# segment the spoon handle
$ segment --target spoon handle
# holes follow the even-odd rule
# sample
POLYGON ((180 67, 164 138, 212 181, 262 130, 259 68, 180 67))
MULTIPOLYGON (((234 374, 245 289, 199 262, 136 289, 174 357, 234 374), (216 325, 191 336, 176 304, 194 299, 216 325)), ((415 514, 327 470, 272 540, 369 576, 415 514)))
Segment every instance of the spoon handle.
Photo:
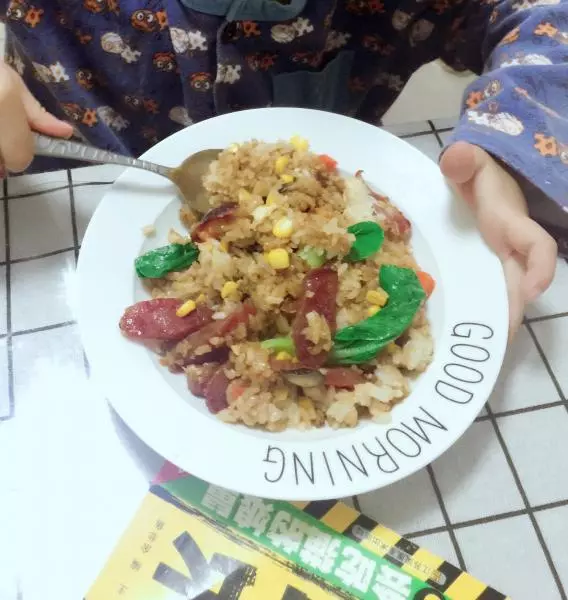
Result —
POLYGON ((115 164, 142 169, 170 178, 171 169, 145 160, 141 160, 100 149, 70 140, 55 138, 36 133, 34 133, 35 151, 36 155, 55 157, 92 163, 101 164, 115 164))

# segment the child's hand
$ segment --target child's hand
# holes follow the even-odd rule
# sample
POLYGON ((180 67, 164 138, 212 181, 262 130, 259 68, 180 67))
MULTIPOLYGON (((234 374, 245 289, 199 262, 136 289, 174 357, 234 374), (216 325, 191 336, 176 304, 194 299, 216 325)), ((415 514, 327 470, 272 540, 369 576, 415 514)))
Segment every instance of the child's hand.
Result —
POLYGON ((555 273, 557 252, 556 243, 550 235, 529 217, 525 199, 517 183, 488 153, 476 146, 463 142, 457 142, 446 150, 440 164, 443 174, 448 178, 458 193, 475 211, 480 231, 488 244, 495 252, 502 262, 508 289, 510 312, 510 337, 516 332, 522 321, 526 304, 534 300, 550 285, 555 273))
POLYGON ((73 127, 69 124, 61 121, 47 112, 43 108, 32 95, 16 72, 0 60, 0 180, 5 174, 6 170, 16 172, 23 171, 30 163, 34 154, 34 147, 31 130, 58 137, 70 137, 73 133, 73 127))

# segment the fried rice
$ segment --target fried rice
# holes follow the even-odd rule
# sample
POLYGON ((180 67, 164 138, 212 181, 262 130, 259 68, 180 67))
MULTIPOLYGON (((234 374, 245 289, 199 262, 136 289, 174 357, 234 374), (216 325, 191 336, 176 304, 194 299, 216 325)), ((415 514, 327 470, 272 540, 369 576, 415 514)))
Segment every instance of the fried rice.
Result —
POLYGON ((182 337, 130 332, 128 309, 120 325, 126 336, 149 343, 161 354, 161 364, 174 372, 183 372, 194 395, 205 397, 207 407, 223 421, 277 432, 287 428, 354 427, 361 419, 388 420, 388 413, 409 394, 412 380, 427 368, 432 359, 433 343, 423 301, 408 327, 366 362, 338 365, 332 359, 335 331, 357 324, 389 307, 389 295, 379 286, 378 273, 385 264, 420 273, 410 245, 410 223, 389 200, 368 188, 361 173, 343 177, 331 159, 310 152, 305 141, 296 139, 287 142, 267 143, 256 140, 226 148, 211 165, 203 183, 213 210, 200 220, 185 203, 179 212, 187 232, 170 231, 170 244, 197 246, 199 256, 189 267, 168 272, 161 277, 143 279, 152 299, 170 299, 178 320, 202 318, 197 329, 182 337), (380 225, 385 237, 379 250, 361 261, 346 261, 357 236, 346 230, 356 223, 372 221, 380 225), (317 280, 316 272, 337 282, 335 298, 311 297, 307 277, 317 280), (308 346, 306 363, 298 358, 300 338, 308 346), (294 340, 283 350, 265 340, 294 340))

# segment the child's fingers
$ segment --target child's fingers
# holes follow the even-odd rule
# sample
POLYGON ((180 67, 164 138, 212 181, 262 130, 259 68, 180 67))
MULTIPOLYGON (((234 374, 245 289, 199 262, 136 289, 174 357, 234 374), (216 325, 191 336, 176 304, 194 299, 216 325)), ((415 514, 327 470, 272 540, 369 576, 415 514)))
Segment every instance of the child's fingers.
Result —
POLYGON ((482 166, 482 162, 476 151, 476 147, 466 142, 457 142, 448 148, 443 154, 440 161, 440 167, 444 176, 457 184, 463 184, 471 180, 475 174, 482 166))
POLYGON ((72 125, 57 118, 45 110, 20 79, 19 84, 21 98, 27 117, 30 126, 34 130, 44 134, 56 137, 70 137, 74 134, 72 125))
POLYGON ((443 174, 454 187, 463 200, 471 206, 475 206, 476 202, 474 186, 474 178, 483 168, 485 164, 484 159, 486 155, 478 148, 466 142, 457 142, 448 148, 441 157, 440 164, 440 168, 443 174))
POLYGON ((512 255, 502 261, 503 268, 507 286, 509 309, 509 342, 520 327, 524 315, 525 301, 523 296, 522 285, 524 274, 523 264, 513 255, 512 255))
POLYGON ((33 157, 33 142, 25 110, 20 97, 20 91, 15 74, 6 66, 0 64, 0 155, 2 163, 7 170, 17 172, 23 171, 29 164, 33 157))
POLYGON ((525 258, 526 271, 523 286, 525 301, 530 302, 534 300, 549 287, 554 277, 557 257, 557 245, 553 238, 539 225, 528 217, 521 217, 508 224, 507 236, 512 247, 525 258))

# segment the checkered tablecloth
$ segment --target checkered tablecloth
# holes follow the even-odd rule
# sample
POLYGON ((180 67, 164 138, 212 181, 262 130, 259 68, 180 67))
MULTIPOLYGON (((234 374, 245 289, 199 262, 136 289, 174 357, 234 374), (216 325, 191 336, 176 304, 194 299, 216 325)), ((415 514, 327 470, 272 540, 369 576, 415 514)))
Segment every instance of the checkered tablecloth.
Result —
MULTIPOLYGON (((133 514, 161 460, 128 430, 89 382, 89 372, 74 322, 74 270, 84 231, 97 204, 120 171, 110 166, 9 179, 5 184, 0 205, 0 497, 0 600, 77 600, 84 593, 133 514)), ((568 413, 568 263, 559 260, 557 276, 552 288, 528 312, 526 322, 508 353, 502 376, 485 410, 457 444, 428 468, 384 490, 346 499, 367 514, 449 560, 517 600, 568 598, 568 413)), ((435 160, 452 124, 429 122, 396 128, 396 132, 435 160)))

